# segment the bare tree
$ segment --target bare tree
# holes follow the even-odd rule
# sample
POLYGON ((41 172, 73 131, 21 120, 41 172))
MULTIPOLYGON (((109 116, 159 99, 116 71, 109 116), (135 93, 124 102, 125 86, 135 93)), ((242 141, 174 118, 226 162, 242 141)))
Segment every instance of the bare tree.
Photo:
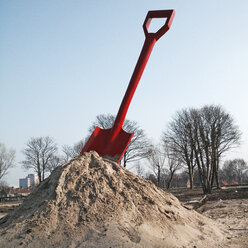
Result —
POLYGON ((10 168, 14 166, 15 155, 15 151, 11 149, 9 150, 6 149, 5 145, 0 143, 0 181, 4 175, 5 176, 10 168))
POLYGON ((140 163, 140 161, 137 161, 135 166, 136 168, 137 175, 140 177, 143 177, 144 175, 144 167, 143 169, 140 163))
POLYGON ((175 116, 172 121, 168 125, 166 131, 164 131, 162 137, 163 145, 169 149, 172 154, 176 155, 177 159, 181 161, 187 168, 188 173, 190 182, 190 188, 193 189, 194 183, 194 174, 196 165, 192 143, 190 132, 191 125, 190 124, 190 118, 189 114, 187 110, 183 110, 178 112, 177 112, 175 116))
POLYGON ((248 166, 244 159, 234 159, 232 160, 228 160, 224 162, 222 170, 221 169, 222 175, 222 179, 228 182, 228 183, 232 183, 232 181, 236 181, 240 184, 242 184, 246 175, 247 170, 248 172, 248 166))
POLYGON ((60 157, 56 155, 52 155, 50 160, 49 158, 49 160, 47 166, 47 171, 51 172, 50 173, 58 166, 63 163, 63 159, 60 157))
POLYGON ((198 169, 200 179, 204 193, 210 193, 215 179, 218 188, 220 186, 219 179, 219 167, 220 159, 223 154, 239 144, 241 134, 230 115, 223 110, 222 107, 210 105, 199 109, 195 109, 183 110, 177 114, 176 118, 169 124, 169 128, 164 134, 164 139, 169 145, 173 149, 179 154, 181 154, 181 158, 188 166, 196 164, 198 169), (190 160, 190 163, 186 162, 190 160))
POLYGON ((224 111, 221 106, 215 106, 211 105, 209 106, 205 106, 199 110, 193 109, 190 110, 190 114, 192 118, 193 133, 194 145, 194 151, 198 168, 200 179, 203 186, 204 193, 211 193, 211 190, 215 179, 218 188, 220 188, 219 175, 219 165, 221 157, 224 153, 237 146, 239 142, 241 134, 238 128, 234 123, 234 121, 229 114, 224 111))
POLYGON ((26 169, 30 169, 30 168, 34 169, 38 176, 39 180, 39 182, 42 182, 45 178, 45 173, 48 169, 48 165, 53 158, 56 154, 57 150, 57 146, 54 141, 53 139, 48 136, 46 137, 32 138, 27 142, 26 147, 23 151, 23 153, 25 156, 25 160, 21 161, 22 166, 26 169))
POLYGON ((243 180, 247 171, 248 171, 248 167, 246 161, 245 163, 244 159, 234 159, 233 162, 236 166, 235 166, 237 177, 239 184, 242 184, 243 182, 243 180))
MULTIPOLYGON (((125 168, 127 164, 127 163, 137 161, 148 156, 150 147, 151 147, 150 142, 147 138, 143 129, 142 129, 138 126, 137 122, 128 120, 126 118, 123 125, 123 129, 127 132, 131 133, 134 132, 134 135, 128 147, 123 156, 121 163, 122 163, 125 168)), ((98 115, 95 122, 93 122, 93 123, 89 129, 89 133, 93 132, 96 126, 98 126, 101 128, 105 129, 112 128, 115 120, 115 116, 110 114, 103 115, 102 113, 102 115, 98 115)))
POLYGON ((174 176, 176 172, 177 171, 182 168, 182 163, 179 157, 174 154, 174 149, 172 152, 167 145, 156 145, 158 146, 153 146, 151 147, 149 155, 147 159, 152 170, 154 174, 157 179, 157 183, 156 184, 160 187, 169 189, 171 186, 172 181, 174 176))
POLYGON ((166 159, 165 155, 160 146, 152 146, 152 148, 150 148, 149 155, 147 158, 147 159, 149 163, 150 167, 152 170, 157 180, 157 186, 161 187, 161 175, 165 170, 166 159))
POLYGON ((165 145, 164 148, 164 152, 167 159, 167 164, 169 177, 167 183, 167 188, 168 190, 171 186, 171 183, 174 176, 175 172, 181 169, 182 167, 182 162, 180 158, 181 157, 177 155, 179 154, 174 153, 174 150, 170 150, 170 147, 165 145))
POLYGON ((157 179, 153 173, 151 173, 147 172, 145 175, 145 179, 148 180, 149 180, 155 184, 156 186, 157 184, 157 179))
POLYGON ((80 140, 80 141, 74 144, 73 146, 65 145, 62 147, 62 151, 64 155, 62 157, 62 161, 65 162, 66 162, 71 159, 79 155, 80 155, 80 153, 85 143, 85 141, 84 140, 80 140))
POLYGON ((238 146, 240 141, 241 133, 238 128, 235 124, 233 119, 230 114, 225 112, 221 106, 217 106, 209 105, 211 106, 206 106, 201 109, 202 118, 208 128, 209 132, 206 132, 205 136, 209 135, 205 140, 205 146, 209 145, 210 152, 209 156, 211 163, 212 168, 213 166, 213 175, 211 183, 213 186, 214 178, 218 188, 220 187, 219 178, 219 169, 220 159, 222 155, 231 149, 238 146))
POLYGON ((10 187, 8 185, 5 181, 1 180, 0 183, 0 191, 3 190, 7 189, 8 188, 10 187))

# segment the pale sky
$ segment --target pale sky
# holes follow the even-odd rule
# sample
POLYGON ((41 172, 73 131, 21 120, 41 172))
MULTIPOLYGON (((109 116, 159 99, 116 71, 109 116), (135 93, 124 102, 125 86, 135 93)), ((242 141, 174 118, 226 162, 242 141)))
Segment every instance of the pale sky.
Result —
POLYGON ((18 186, 19 178, 27 176, 28 172, 22 169, 19 163, 24 158, 21 152, 30 137, 52 136, 60 147, 65 144, 72 145, 87 135, 89 127, 98 114, 116 114, 120 105, 145 39, 142 26, 148 10, 165 9, 175 9, 176 14, 170 30, 157 42, 138 86, 127 115, 128 119, 137 121, 141 128, 145 130, 149 138, 159 142, 162 132, 176 111, 189 107, 199 107, 209 104, 220 104, 232 116, 242 132, 242 145, 228 154, 227 158, 243 158, 248 162, 248 119, 247 115, 248 99, 248 47, 248 0, 210 0, 206 1, 188 0, 118 1, 112 0, 95 0, 68 1, 62 0, 10 1, 0 0, 0 142, 16 150, 16 165, 4 179, 11 186, 18 186))

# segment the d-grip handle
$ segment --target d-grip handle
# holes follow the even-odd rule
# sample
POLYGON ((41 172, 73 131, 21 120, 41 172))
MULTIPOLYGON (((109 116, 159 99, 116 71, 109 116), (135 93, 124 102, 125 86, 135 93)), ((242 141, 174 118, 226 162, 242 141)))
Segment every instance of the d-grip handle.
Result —
POLYGON ((149 11, 144 22, 143 27, 146 38, 151 35, 157 40, 166 33, 169 29, 173 20, 175 13, 175 11, 173 10, 152 10, 154 11, 149 11), (153 18, 166 18, 165 24, 155 33, 149 33, 148 30, 150 23, 153 18))

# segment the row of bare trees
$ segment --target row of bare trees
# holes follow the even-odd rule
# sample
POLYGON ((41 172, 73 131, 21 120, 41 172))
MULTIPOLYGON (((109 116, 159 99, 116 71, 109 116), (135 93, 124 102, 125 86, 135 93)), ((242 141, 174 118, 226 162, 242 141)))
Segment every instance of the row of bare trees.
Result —
MULTIPOLYGON (((62 148, 62 153, 60 156, 58 153, 58 148, 53 138, 48 136, 46 137, 31 138, 26 144, 26 147, 23 151, 25 158, 21 163, 25 169, 33 169, 37 174, 40 182, 42 182, 45 178, 46 173, 51 173, 52 170, 59 165, 79 155, 84 145, 87 138, 80 141, 76 143, 72 146, 64 145, 62 148)), ((134 132, 133 138, 129 146, 124 154, 121 164, 126 167, 127 163, 137 161, 149 155, 150 142, 145 134, 144 130, 141 129, 135 121, 125 120, 123 128, 128 132, 134 132)), ((89 135, 94 130, 96 126, 105 129, 112 127, 115 119, 115 116, 108 114, 106 115, 99 115, 96 117, 96 121, 93 122, 89 129, 89 135)))
MULTIPOLYGON (((220 181, 222 186, 239 184, 240 185, 248 185, 248 166, 247 162, 242 159, 233 159, 231 160, 226 160, 223 165, 219 172, 220 177, 220 181)), ((171 182, 170 186, 175 188, 180 187, 189 187, 189 179, 187 170, 183 166, 182 170, 177 171, 173 176, 173 180, 171 182)), ((170 178, 170 174, 165 171, 163 171, 160 176, 160 187, 164 189, 168 187, 168 182, 170 178)), ((146 172, 142 171, 141 176, 152 181, 154 184, 158 185, 156 174, 150 172, 146 172)), ((200 187, 201 183, 199 179, 199 175, 198 170, 195 170, 194 177, 194 187, 200 187)))
MULTIPOLYGON (((161 145, 156 146, 152 145, 145 133, 138 125, 135 121, 125 120, 123 128, 128 132, 134 132, 134 136, 122 159, 121 163, 125 168, 127 163, 136 161, 146 158, 154 174, 157 181, 156 185, 161 186, 161 176, 167 175, 166 188, 170 187, 173 177, 178 170, 182 168, 187 168, 188 177, 190 182, 190 187, 193 188, 196 170, 202 186, 204 193, 210 193, 214 183, 219 187, 220 183, 219 179, 220 163, 223 154, 239 144, 241 134, 232 117, 221 108, 223 107, 210 105, 197 109, 196 108, 184 109, 176 113, 176 114, 163 133, 161 145)), ((52 138, 46 137, 44 138, 31 138, 28 142, 24 151, 25 159, 21 164, 26 168, 32 168, 37 172, 40 182, 44 180, 46 171, 50 172, 60 163, 65 162, 79 154, 85 142, 85 138, 72 146, 63 146, 62 150, 63 154, 58 156, 57 147, 52 138)), ((97 125, 105 130, 112 127, 116 116, 109 115, 98 115, 88 130, 90 135, 97 125)), ((142 173, 142 169, 139 163, 137 169, 137 173, 142 173)))

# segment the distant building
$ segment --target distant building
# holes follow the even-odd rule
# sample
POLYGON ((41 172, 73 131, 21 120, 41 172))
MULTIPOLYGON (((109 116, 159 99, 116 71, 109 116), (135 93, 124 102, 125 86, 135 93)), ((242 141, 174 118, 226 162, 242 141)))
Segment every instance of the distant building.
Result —
POLYGON ((23 188, 27 188, 35 186, 38 184, 38 176, 34 174, 27 174, 29 175, 25 178, 20 178, 19 181, 19 185, 20 189, 21 187, 23 188))
POLYGON ((29 188, 31 186, 30 182, 30 178, 26 178, 28 177, 19 179, 19 187, 22 188, 29 188))
POLYGON ((28 174, 27 178, 31 179, 30 180, 30 185, 31 187, 35 186, 39 184, 39 180, 37 175, 33 174, 28 174))

